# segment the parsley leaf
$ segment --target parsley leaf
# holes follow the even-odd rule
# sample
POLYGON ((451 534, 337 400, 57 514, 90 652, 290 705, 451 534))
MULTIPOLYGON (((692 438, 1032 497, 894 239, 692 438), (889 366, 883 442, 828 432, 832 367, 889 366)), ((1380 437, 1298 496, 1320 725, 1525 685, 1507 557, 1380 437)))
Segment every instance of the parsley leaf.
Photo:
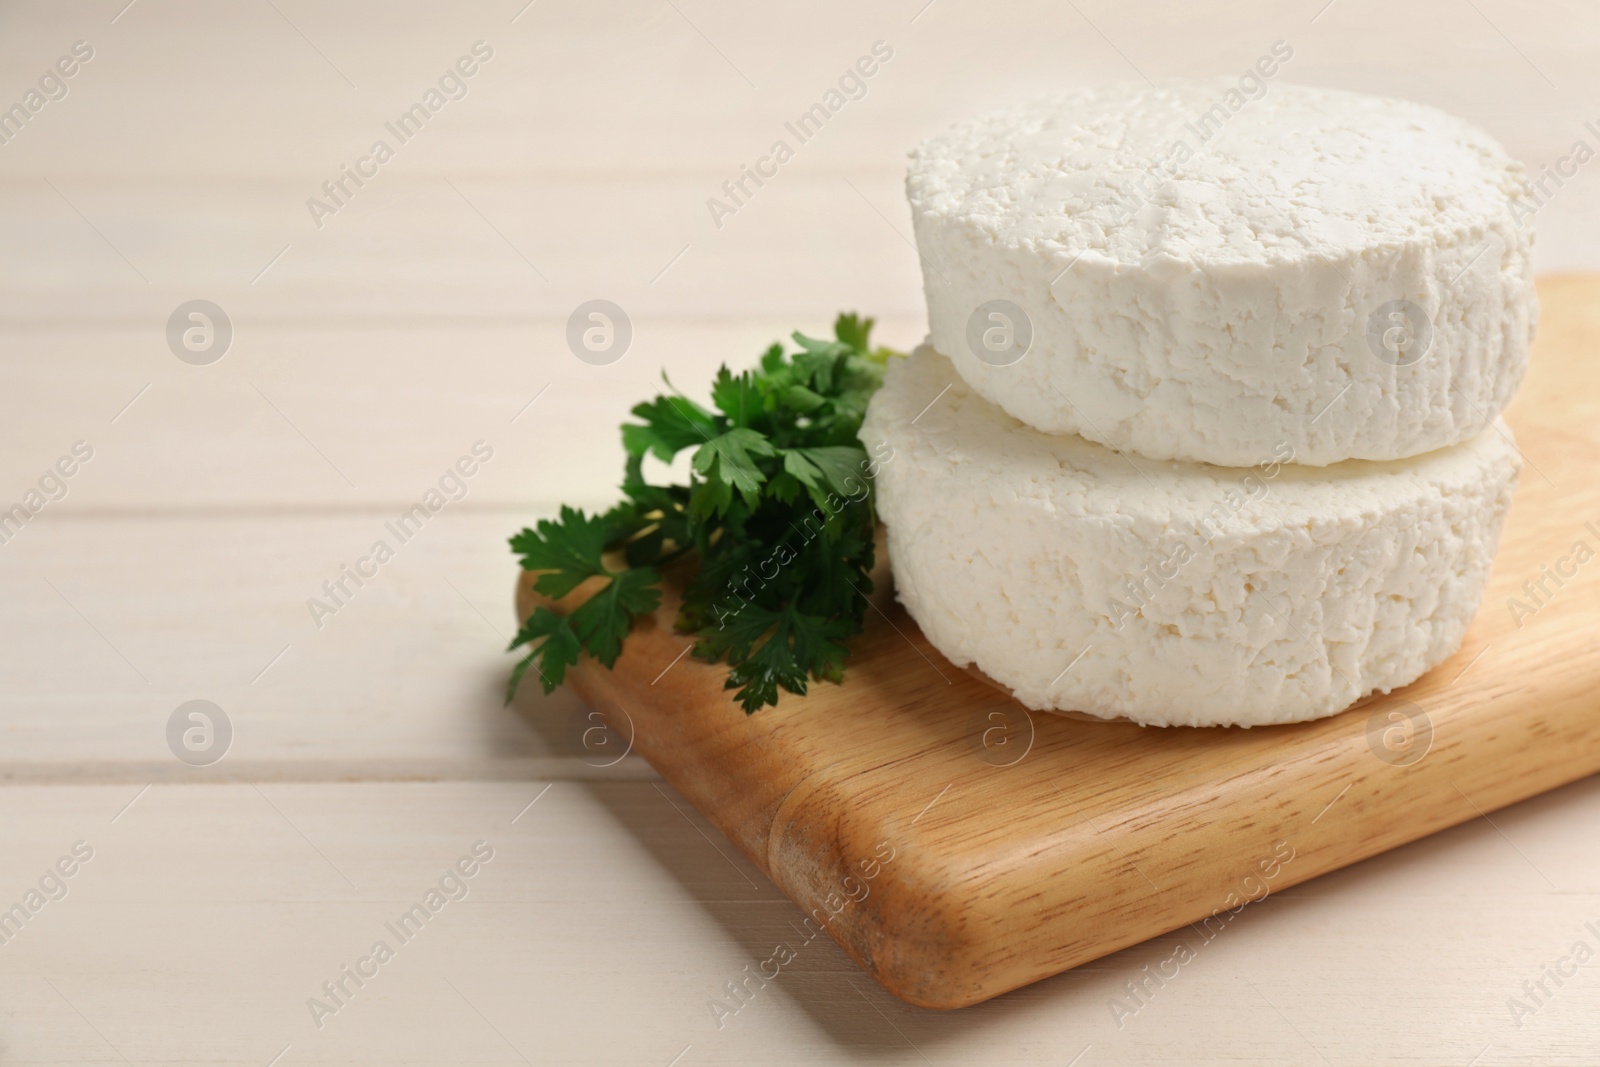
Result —
POLYGON ((506 699, 508 704, 527 668, 533 666, 542 679, 545 693, 550 692, 563 681, 566 667, 577 664, 581 644, 568 620, 541 606, 526 621, 508 647, 508 651, 536 641, 529 653, 515 666, 508 684, 506 699))
POLYGON ((813 500, 820 505, 828 492, 851 498, 864 490, 862 473, 866 470, 866 452, 863 448, 846 446, 826 446, 818 448, 799 448, 787 450, 784 456, 784 469, 810 490, 813 500))
POLYGON ((525 529, 510 539, 512 550, 522 556, 522 569, 542 572, 534 584, 537 591, 553 598, 565 596, 588 578, 607 573, 600 557, 612 535, 611 527, 602 516, 586 517, 582 511, 562 506, 559 521, 541 520, 537 525, 537 531, 525 529))
POLYGON ((715 423, 710 413, 686 398, 667 395, 632 408, 632 414, 643 421, 643 425, 626 423, 622 429, 624 445, 630 455, 653 454, 662 461, 670 462, 679 451, 708 442, 716 431, 715 423))
POLYGON ((758 432, 745 428, 734 428, 710 440, 695 453, 692 463, 694 470, 701 475, 712 490, 710 494, 718 512, 726 512, 733 491, 737 490, 748 506, 754 506, 762 484, 768 476, 755 462, 756 458, 776 455, 776 451, 768 440, 758 432))
POLYGON ((622 572, 614 577, 604 590, 596 594, 575 610, 569 618, 574 630, 586 651, 608 668, 614 664, 633 617, 651 612, 660 604, 659 574, 649 568, 637 568, 622 572))
POLYGON ((635 616, 654 611, 660 604, 659 574, 649 567, 632 567, 615 573, 606 567, 603 554, 625 531, 645 526, 650 520, 634 506, 622 505, 605 514, 591 517, 574 508, 561 507, 559 520, 541 520, 535 529, 524 529, 509 540, 513 551, 521 556, 523 570, 539 572, 533 587, 550 598, 563 598, 591 578, 607 578, 608 582, 568 616, 560 616, 546 608, 537 609, 513 639, 510 649, 529 644, 530 652, 515 668, 508 690, 508 702, 527 667, 537 664, 546 693, 561 683, 567 667, 576 664, 583 649, 610 668, 620 652, 621 644, 635 616))

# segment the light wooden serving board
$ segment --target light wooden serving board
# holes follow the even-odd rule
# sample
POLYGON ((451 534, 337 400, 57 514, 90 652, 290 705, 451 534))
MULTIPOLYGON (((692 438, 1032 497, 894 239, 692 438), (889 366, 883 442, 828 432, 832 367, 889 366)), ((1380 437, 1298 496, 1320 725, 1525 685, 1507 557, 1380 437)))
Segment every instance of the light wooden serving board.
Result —
MULTIPOLYGON (((689 642, 670 627, 678 605, 670 592, 657 618, 636 626, 612 672, 585 660, 569 682, 616 730, 882 985, 910 1003, 943 1009, 969 1005, 1189 923, 1201 940, 1222 929, 1242 902, 1328 872, 1600 770, 1600 560, 1571 556, 1577 541, 1600 547, 1600 278, 1547 279, 1532 372, 1508 415, 1527 461, 1483 606, 1459 654, 1412 686, 1317 723, 1250 729, 1158 729, 1033 713, 946 661, 888 596, 878 595, 865 632, 853 641, 845 680, 746 717, 722 687, 727 670, 681 655, 689 642), (1565 571, 1560 586, 1546 578, 1542 607, 1525 597, 1524 583, 1565 571), (1537 609, 1516 620, 1506 602, 1514 595, 1537 609)), ((538 601, 525 574, 516 599, 520 618, 538 601)))

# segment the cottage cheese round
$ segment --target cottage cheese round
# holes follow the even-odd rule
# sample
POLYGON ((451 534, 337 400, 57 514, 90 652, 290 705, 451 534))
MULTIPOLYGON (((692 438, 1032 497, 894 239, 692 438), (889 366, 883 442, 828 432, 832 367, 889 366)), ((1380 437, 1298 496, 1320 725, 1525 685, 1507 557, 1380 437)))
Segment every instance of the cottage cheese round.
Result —
POLYGON ((1153 725, 1253 725, 1314 719, 1336 713, 1368 694, 1406 685, 1456 651, 1477 608, 1520 463, 1507 431, 1498 422, 1452 447, 1404 461, 1353 461, 1318 469, 1295 464, 1293 447, 1281 441, 1245 470, 1131 457, 1069 435, 1046 435, 1021 424, 973 392, 942 355, 925 348, 891 364, 885 384, 872 400, 861 435, 868 448, 892 447, 875 480, 898 596, 933 645, 959 666, 976 665, 1030 708, 1078 711, 1153 725))
POLYGON ((1146 457, 1248 466, 1287 440, 1300 464, 1408 457, 1467 440, 1505 406, 1523 376, 1537 312, 1529 264, 1534 206, 1517 165, 1491 137, 1462 120, 1420 104, 1256 79, 1246 92, 1235 80, 1083 90, 1036 101, 956 126, 913 152, 907 179, 934 344, 980 393, 1038 430, 1072 433, 1146 457))

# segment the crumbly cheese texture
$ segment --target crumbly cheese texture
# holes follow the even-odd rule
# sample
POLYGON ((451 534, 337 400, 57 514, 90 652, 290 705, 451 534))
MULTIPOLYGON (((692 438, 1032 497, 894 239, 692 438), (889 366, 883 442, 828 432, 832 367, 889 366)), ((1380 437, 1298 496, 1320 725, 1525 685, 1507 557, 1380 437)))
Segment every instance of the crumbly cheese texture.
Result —
POLYGON ((1408 457, 1464 441, 1503 409, 1522 378, 1538 312, 1529 264, 1534 206, 1517 163, 1487 134, 1458 118, 1416 103, 1266 81, 1258 96, 1225 81, 1081 90, 1038 100, 953 127, 912 152, 907 181, 934 343, 980 393, 1038 430, 1072 433, 1146 457, 1246 466, 1287 439, 1301 464, 1408 457), (999 298, 1022 308, 1032 326, 1032 344, 1018 362, 973 354, 968 326, 976 309, 999 298), (1411 320, 1393 318, 1395 301, 1418 309, 1411 320))
POLYGON ((1295 464, 1289 448, 1269 449, 1252 468, 1233 469, 1118 454, 1079 437, 1034 431, 973 392, 943 356, 926 347, 892 363, 860 432, 869 449, 886 442, 894 451, 876 475, 876 490, 899 599, 933 645, 959 666, 975 665, 1032 709, 1077 711, 1149 725, 1254 725, 1315 719, 1336 713, 1367 695, 1408 684, 1455 652, 1479 604, 1521 461, 1506 429, 1499 422, 1457 445, 1403 461, 1353 461, 1317 469, 1295 464))

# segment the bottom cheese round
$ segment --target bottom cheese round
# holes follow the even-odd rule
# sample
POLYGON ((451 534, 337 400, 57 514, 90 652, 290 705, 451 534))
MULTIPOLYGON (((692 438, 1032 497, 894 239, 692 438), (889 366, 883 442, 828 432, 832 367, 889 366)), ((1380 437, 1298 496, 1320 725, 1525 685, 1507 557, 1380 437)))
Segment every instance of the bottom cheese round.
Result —
POLYGON ((863 424, 861 440, 881 458, 876 489, 898 596, 931 643, 960 667, 975 665, 1032 710, 1072 710, 1149 725, 1258 725, 1324 718, 1365 697, 1410 683, 1455 652, 1479 603, 1521 461, 1508 432, 1499 422, 1458 445, 1397 462, 1350 461, 1320 468, 1297 465, 1287 440, 1251 468, 1230 468, 1127 456, 1072 435, 1047 435, 1025 426, 970 390, 945 357, 926 347, 893 362, 863 424))

